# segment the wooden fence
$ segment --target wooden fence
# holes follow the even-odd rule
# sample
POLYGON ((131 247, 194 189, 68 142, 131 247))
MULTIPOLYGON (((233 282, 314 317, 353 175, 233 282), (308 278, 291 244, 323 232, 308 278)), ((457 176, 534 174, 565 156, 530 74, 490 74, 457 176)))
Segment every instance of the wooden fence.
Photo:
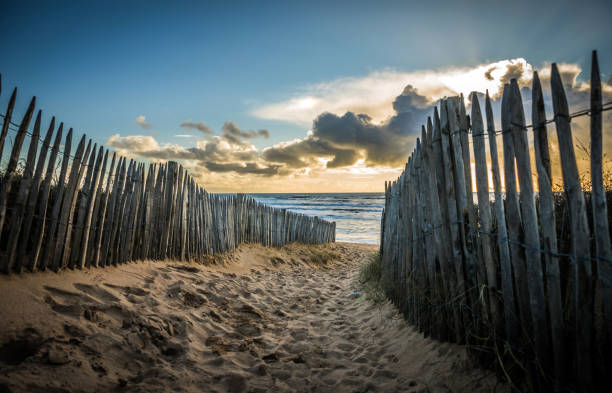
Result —
POLYGON ((65 136, 63 124, 55 129, 55 118, 51 120, 43 139, 41 135, 41 110, 37 112, 32 131, 28 129, 35 112, 35 96, 31 101, 20 124, 12 121, 17 88, 10 97, 0 136, 0 160, 9 131, 14 132, 13 144, 8 162, 0 179, 0 268, 4 273, 92 266, 99 267, 146 259, 161 260, 165 259, 198 260, 204 256, 232 250, 243 242, 256 242, 268 246, 279 246, 291 242, 316 243, 335 242, 335 223, 317 218, 266 206, 245 195, 217 195, 208 193, 176 162, 146 165, 120 156, 94 144, 83 134, 72 156, 73 130, 69 130, 65 136), (21 149, 27 135, 30 139, 26 157, 21 157, 21 149))
POLYGON ((469 352, 485 363, 496 365, 497 371, 519 391, 570 391, 593 392, 609 386, 607 373, 612 369, 612 256, 606 198, 602 180, 602 111, 612 109, 610 104, 603 105, 597 54, 593 52, 590 109, 573 115, 569 113, 563 85, 556 64, 552 65, 551 86, 554 120, 546 120, 544 99, 538 75, 534 73, 532 92, 532 126, 526 125, 521 94, 516 79, 503 87, 501 130, 496 132, 490 98, 486 93, 484 123, 477 93, 471 94, 471 116, 466 113, 463 97, 442 99, 422 132, 401 176, 385 186, 386 200, 382 220, 381 254, 388 296, 420 331, 436 339, 467 344, 469 352), (581 115, 591 115, 591 178, 590 207, 581 187, 572 138, 570 118, 581 115), (551 187, 551 165, 546 125, 555 122, 565 194, 553 194, 551 187), (470 141, 470 133, 475 167, 477 205, 473 199, 470 141), (533 130, 533 137, 536 173, 533 178, 528 130, 533 130), (502 134, 503 166, 499 162, 496 137, 502 134), (565 244, 561 244, 561 233, 570 231, 565 244), (490 157, 486 157, 485 142, 488 138, 490 157), (490 201, 490 185, 494 191, 494 203, 490 201), (504 190, 500 181, 503 167, 504 190), (537 176, 537 190, 532 184, 537 176))

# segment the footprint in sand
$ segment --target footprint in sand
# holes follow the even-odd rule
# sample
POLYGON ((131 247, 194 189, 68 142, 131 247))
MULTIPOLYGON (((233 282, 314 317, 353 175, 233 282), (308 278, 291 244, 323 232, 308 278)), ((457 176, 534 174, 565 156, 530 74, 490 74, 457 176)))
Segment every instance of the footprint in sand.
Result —
POLYGON ((183 295, 183 304, 188 307, 199 307, 207 303, 207 299, 204 297, 194 293, 190 292, 185 292, 183 295))
POLYGON ((342 351, 347 352, 351 352, 356 348, 355 345, 348 343, 339 343, 336 347, 342 351))
POLYGON ((105 302, 118 302, 121 300, 111 293, 100 287, 96 285, 92 285, 80 283, 74 283, 73 286, 79 290, 101 300, 105 302))
POLYGON ((110 284, 108 283, 104 283, 104 285, 110 288, 116 289, 121 291, 122 292, 126 295, 145 296, 150 294, 150 292, 144 289, 132 286, 123 286, 110 284))
MULTIPOLYGON (((55 287, 49 286, 42 286, 46 291, 55 296, 60 298, 63 302, 72 303, 69 305, 94 304, 101 304, 99 300, 91 297, 84 293, 71 291, 55 287)), ((47 297, 51 299, 55 302, 55 298, 48 295, 47 297)), ((46 298, 47 303, 52 304, 53 302, 50 303, 46 298)), ((56 303, 60 304, 59 302, 56 303)))
MULTIPOLYGON (((449 357, 457 361, 459 350, 449 344, 440 348, 430 340, 423 344, 423 337, 404 325, 399 328, 383 329, 380 306, 371 306, 366 302, 358 303, 347 296, 356 288, 357 261, 340 265, 330 264, 326 270, 287 264, 277 267, 283 271, 262 272, 264 267, 247 274, 223 273, 207 266, 180 263, 148 265, 145 274, 139 264, 126 264, 114 277, 111 268, 96 281, 78 271, 66 271, 66 281, 45 288, 41 282, 34 297, 43 298, 54 312, 48 312, 54 333, 41 337, 31 345, 15 343, 19 336, 0 343, 0 390, 41 392, 98 391, 149 392, 186 391, 258 393, 279 391, 288 392, 391 392, 466 391, 472 393, 495 390, 482 388, 485 384, 481 377, 476 383, 460 380, 455 369, 447 368, 449 357), (444 391, 439 384, 453 379, 457 380, 444 391), (425 368, 433 377, 412 375, 425 368), (49 356, 47 346, 56 345, 60 348, 49 356), (84 387, 74 386, 75 374, 84 387), (42 387, 28 388, 32 380, 42 387), (12 363, 23 363, 21 369, 14 368, 12 363), (72 357, 68 363, 62 351, 72 357)), ((364 253, 355 253, 354 259, 366 258, 364 253)))
POLYGON ((83 307, 79 304, 65 304, 57 302, 53 297, 47 295, 44 299, 46 303, 50 305, 51 309, 56 312, 63 315, 68 316, 75 318, 79 318, 83 311, 83 307))

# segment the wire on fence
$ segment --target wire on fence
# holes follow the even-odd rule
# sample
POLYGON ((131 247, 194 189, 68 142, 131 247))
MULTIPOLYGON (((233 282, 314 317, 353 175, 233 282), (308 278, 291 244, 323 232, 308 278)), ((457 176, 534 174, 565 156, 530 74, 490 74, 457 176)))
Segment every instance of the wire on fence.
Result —
MULTIPOLYGON (((19 130, 20 125, 15 123, 11 120, 9 124, 8 130, 15 132, 18 132, 19 130)), ((33 132, 29 130, 26 130, 26 135, 28 135, 31 139, 33 136, 33 132)), ((44 140, 41 136, 38 136, 38 141, 43 144, 43 147, 45 145, 44 140)), ((63 157, 64 150, 60 149, 58 149, 58 155, 62 155, 63 157)), ((74 158, 76 157, 69 153, 68 157, 73 160, 76 159, 74 158)), ((52 148, 51 144, 49 144, 46 148, 47 150, 51 150, 52 148)), ((80 164, 84 167, 89 167, 89 164, 83 163, 80 164)), ((1 114, 0 115, 1 118, 5 118, 5 115, 1 114)))
MULTIPOLYGON (((512 132, 512 130, 495 130, 491 132, 486 131, 479 135, 474 135, 472 132, 471 124, 467 129, 460 129, 457 131, 447 134, 451 136, 460 133, 464 132, 468 134, 472 134, 472 138, 488 138, 492 135, 498 136, 503 134, 512 132)), ((589 109, 585 109, 569 114, 568 117, 570 120, 574 118, 590 115, 592 111, 589 107, 589 109)), ((612 110, 612 101, 602 104, 601 112, 612 110)), ((526 131, 531 128, 535 128, 533 124, 526 125, 522 125, 511 122, 511 125, 522 128, 526 131)), ((554 123, 556 120, 556 116, 551 119, 549 119, 537 125, 537 127, 541 127, 548 124, 554 123)), ((440 138, 434 138, 432 142, 440 141, 440 138)), ((470 145, 473 140, 469 140, 470 145)))
MULTIPOLYGON (((554 256, 560 258, 567 258, 574 262, 590 260, 603 262, 612 263, 612 260, 597 256, 591 256, 575 257, 570 254, 555 252, 551 250, 531 247, 524 243, 511 239, 509 236, 498 240, 498 242, 507 242, 510 244, 519 245, 529 252, 537 252, 554 256)), ((476 232, 493 237, 497 237, 498 233, 485 231, 479 228, 473 229, 470 224, 463 220, 459 220, 446 224, 440 224, 433 227, 426 231, 423 231, 421 235, 417 236, 410 239, 410 245, 432 236, 435 230, 442 228, 448 225, 457 224, 462 224, 469 228, 470 232, 476 232)))

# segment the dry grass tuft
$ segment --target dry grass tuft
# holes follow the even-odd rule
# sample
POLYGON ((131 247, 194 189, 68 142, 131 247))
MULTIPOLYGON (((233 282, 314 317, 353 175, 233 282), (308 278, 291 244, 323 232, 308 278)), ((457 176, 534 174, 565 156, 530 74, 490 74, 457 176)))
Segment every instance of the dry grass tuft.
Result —
POLYGON ((374 303, 379 304, 387 301, 383 276, 383 269, 381 256, 378 252, 372 254, 367 262, 361 266, 358 279, 362 289, 368 299, 374 303))
POLYGON ((314 264, 322 264, 324 265, 334 260, 339 258, 339 253, 333 250, 329 249, 313 249, 309 258, 310 262, 314 264))

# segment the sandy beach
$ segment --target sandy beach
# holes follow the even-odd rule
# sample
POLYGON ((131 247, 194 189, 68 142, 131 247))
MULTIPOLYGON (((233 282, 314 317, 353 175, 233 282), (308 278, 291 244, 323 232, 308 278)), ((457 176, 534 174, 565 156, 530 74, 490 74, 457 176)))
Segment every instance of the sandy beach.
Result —
POLYGON ((0 392, 378 392, 475 392, 506 391, 491 372, 473 367, 462 347, 425 338, 406 324, 390 304, 372 304, 361 292, 357 277, 361 266, 378 247, 349 243, 338 243, 322 246, 287 245, 281 248, 268 248, 256 245, 243 245, 233 253, 215 257, 206 265, 175 262, 137 262, 112 268, 0 276, 0 392))

